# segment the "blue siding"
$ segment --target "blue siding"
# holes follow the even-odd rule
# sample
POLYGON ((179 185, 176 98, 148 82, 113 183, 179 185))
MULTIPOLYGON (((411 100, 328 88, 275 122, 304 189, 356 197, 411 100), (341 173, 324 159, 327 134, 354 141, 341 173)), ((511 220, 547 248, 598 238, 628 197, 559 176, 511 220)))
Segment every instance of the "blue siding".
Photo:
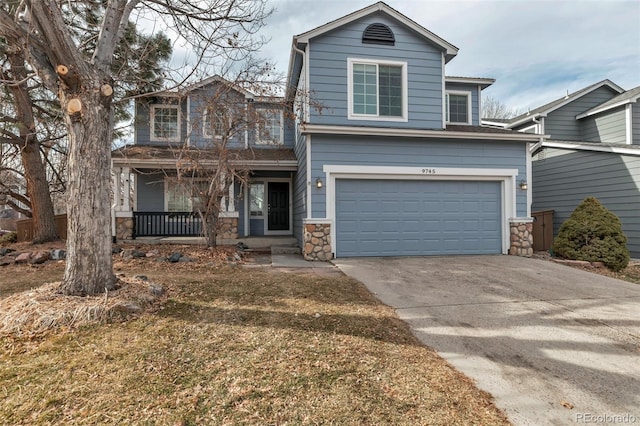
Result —
POLYGON ((640 259, 640 185, 640 155, 635 156, 601 152, 568 150, 549 148, 545 148, 534 157, 532 173, 533 203, 533 211, 554 210, 554 235, 557 235, 560 225, 564 222, 583 199, 589 196, 595 196, 606 207, 620 217, 624 231, 629 239, 628 244, 632 257, 640 259))
POLYGON ((136 210, 143 212, 161 212, 165 211, 164 194, 165 187, 164 182, 164 174, 160 173, 156 173, 152 174, 136 174, 137 206, 136 210))
POLYGON ((545 120, 545 134, 549 134, 551 139, 573 141, 580 141, 583 137, 582 123, 574 118, 578 115, 610 99, 618 94, 607 86, 603 86, 591 92, 548 114, 545 120))
POLYGON ((592 142, 615 143, 626 144, 626 123, 625 108, 623 107, 608 111, 582 119, 582 135, 584 141, 592 142))
MULTIPOLYGON (((325 176, 323 169, 324 164, 341 165, 369 165, 422 167, 426 166, 441 167, 484 168, 513 168, 519 170, 517 181, 526 180, 526 160, 528 153, 526 142, 500 142, 465 140, 410 139, 375 137, 321 136, 312 136, 311 148, 312 170, 311 176, 325 176)), ((326 185, 321 189, 312 188, 312 215, 316 218, 326 218, 326 185)), ((516 191, 517 215, 520 217, 527 217, 527 208, 526 191, 516 191)))
POLYGON ((446 90, 460 91, 471 92, 471 106, 472 122, 471 124, 476 126, 480 125, 479 98, 479 92, 478 85, 455 83, 446 83, 446 90))
POLYGON ((300 247, 303 247, 303 220, 307 215, 307 162, 306 141, 304 136, 299 135, 295 147, 295 153, 298 160, 298 169, 293 182, 293 233, 297 240, 300 247))
POLYGON ((316 124, 347 125, 362 125, 378 127, 402 127, 438 129, 442 128, 442 52, 434 45, 427 42, 393 19, 381 13, 375 13, 311 40, 309 46, 310 52, 308 60, 309 70, 309 89, 313 100, 321 105, 321 110, 312 108, 310 122, 316 124), (408 122, 393 122, 362 120, 348 120, 348 91, 347 87, 348 75, 347 58, 390 60, 408 62, 408 122), (363 32, 368 25, 378 22, 384 23, 394 32, 396 41, 394 46, 389 46, 374 44, 363 44, 361 40, 363 32))

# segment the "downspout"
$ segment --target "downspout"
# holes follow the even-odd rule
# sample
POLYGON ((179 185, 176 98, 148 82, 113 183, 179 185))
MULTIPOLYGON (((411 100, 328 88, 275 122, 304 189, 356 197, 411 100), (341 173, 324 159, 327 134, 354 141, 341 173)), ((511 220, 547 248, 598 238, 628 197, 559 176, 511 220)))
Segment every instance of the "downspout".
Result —
MULTIPOLYGON (((306 171, 306 183, 305 187, 306 195, 306 218, 309 219, 312 217, 312 204, 311 181, 311 139, 310 135, 305 135, 306 171)), ((292 49, 296 52, 301 55, 302 59, 303 67, 300 72, 302 73, 307 66, 306 59, 306 52, 297 47, 295 37, 292 43, 292 49)), ((304 117, 301 117, 301 123, 304 123, 304 117)), ((305 87, 308 83, 305 78, 305 87)), ((306 114, 306 107, 304 113, 306 114)))

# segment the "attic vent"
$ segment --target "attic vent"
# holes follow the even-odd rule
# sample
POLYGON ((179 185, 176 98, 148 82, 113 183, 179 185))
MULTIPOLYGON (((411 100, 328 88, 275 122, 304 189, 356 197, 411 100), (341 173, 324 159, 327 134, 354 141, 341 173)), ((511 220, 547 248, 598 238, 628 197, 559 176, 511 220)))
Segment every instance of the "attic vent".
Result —
POLYGON ((384 24, 380 23, 375 23, 368 26, 363 33, 362 40, 363 43, 372 44, 395 45, 395 38, 393 33, 389 27, 384 24))

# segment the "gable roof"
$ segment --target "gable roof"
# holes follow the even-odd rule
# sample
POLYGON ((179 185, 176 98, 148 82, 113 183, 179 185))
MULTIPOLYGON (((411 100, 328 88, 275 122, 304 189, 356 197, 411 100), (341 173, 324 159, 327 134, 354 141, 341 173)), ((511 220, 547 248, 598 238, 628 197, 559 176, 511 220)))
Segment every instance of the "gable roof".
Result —
POLYGON ((579 114, 576 118, 579 119, 602 112, 627 104, 636 102, 640 97, 640 86, 637 86, 591 109, 583 113, 579 114))
POLYGON ((354 12, 294 37, 294 45, 297 43, 306 44, 311 39, 366 16, 379 11, 384 13, 399 21, 423 37, 441 48, 445 53, 445 62, 449 61, 456 56, 459 49, 457 47, 431 32, 422 26, 396 10, 392 8, 385 3, 381 1, 354 12))
POLYGON ((545 116, 550 113, 601 87, 606 86, 619 93, 625 92, 622 88, 608 79, 606 79, 584 88, 548 103, 515 117, 511 119, 507 127, 512 128, 541 116, 545 116))

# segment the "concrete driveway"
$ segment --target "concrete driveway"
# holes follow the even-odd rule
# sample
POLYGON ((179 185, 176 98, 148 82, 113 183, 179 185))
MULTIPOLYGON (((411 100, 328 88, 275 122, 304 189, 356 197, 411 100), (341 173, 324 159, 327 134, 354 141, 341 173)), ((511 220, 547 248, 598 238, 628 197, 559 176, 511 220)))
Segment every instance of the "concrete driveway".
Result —
POLYGON ((479 387, 493 394, 497 405, 504 410, 514 424, 531 425, 587 423, 622 423, 625 415, 628 423, 640 423, 640 285, 609 278, 546 261, 509 256, 461 256, 453 257, 358 258, 337 259, 333 262, 346 274, 361 281, 383 302, 396 308, 399 317, 408 322, 417 337, 426 345, 434 349, 458 369, 475 380, 479 387))

